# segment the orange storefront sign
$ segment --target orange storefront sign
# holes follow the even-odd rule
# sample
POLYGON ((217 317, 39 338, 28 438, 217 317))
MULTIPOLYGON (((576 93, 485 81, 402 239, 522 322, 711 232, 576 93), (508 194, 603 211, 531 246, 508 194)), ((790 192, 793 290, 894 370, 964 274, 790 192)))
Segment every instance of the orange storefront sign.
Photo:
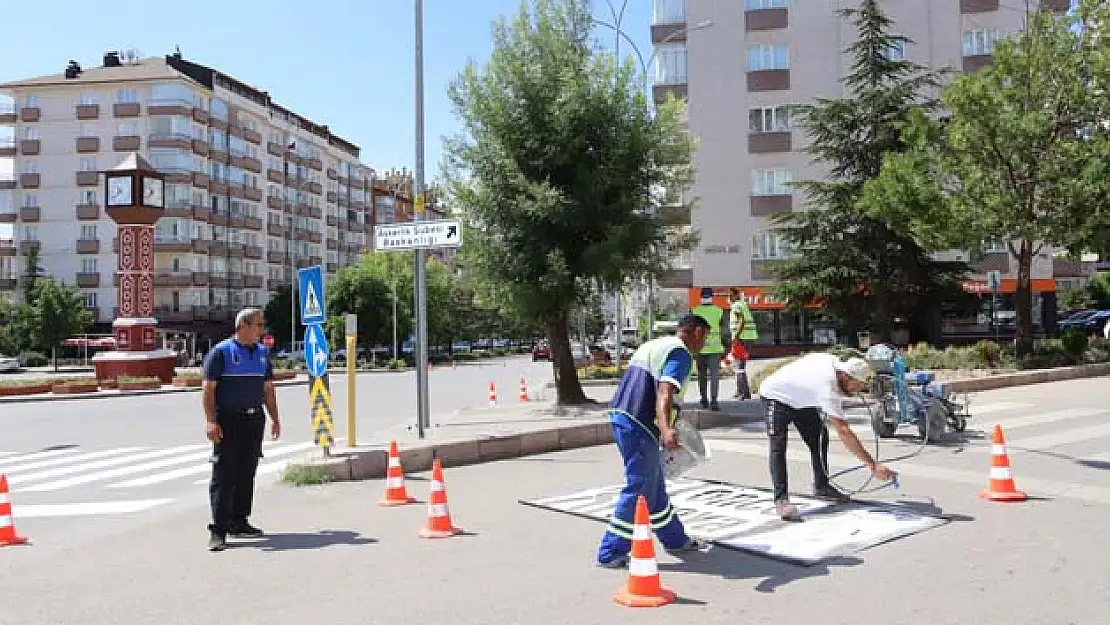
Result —
MULTIPOLYGON (((1055 279, 1051 278, 1031 279, 1031 290, 1035 293, 1053 292, 1057 289, 1055 279)), ((966 281, 961 284, 963 288, 967 293, 985 294, 990 292, 987 281, 966 281)), ((1015 293, 1017 289, 1017 280, 1012 278, 1001 279, 999 292, 1004 293, 1015 293)))

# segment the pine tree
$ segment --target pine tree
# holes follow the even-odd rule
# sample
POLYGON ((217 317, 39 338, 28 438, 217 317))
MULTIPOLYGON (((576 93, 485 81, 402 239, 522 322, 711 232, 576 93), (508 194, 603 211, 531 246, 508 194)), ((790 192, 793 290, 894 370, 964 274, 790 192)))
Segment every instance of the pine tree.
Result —
POLYGON ((893 21, 881 11, 877 0, 866 0, 858 7, 837 12, 856 27, 858 39, 844 50, 852 57, 851 71, 843 80, 848 96, 838 99, 820 99, 797 108, 797 119, 812 141, 808 151, 830 172, 827 180, 795 183, 808 197, 808 210, 776 215, 775 228, 795 254, 773 270, 780 281, 778 294, 795 306, 820 299, 828 311, 839 318, 847 332, 868 328, 880 340, 887 340, 896 320, 907 320, 915 338, 927 337, 936 329, 940 302, 960 297, 960 281, 968 270, 964 263, 938 262, 908 234, 893 229, 883 218, 869 215, 859 204, 865 183, 879 175, 885 155, 908 150, 900 131, 913 110, 933 111, 937 103, 931 95, 943 75, 908 60, 892 58, 891 51, 912 42, 906 37, 892 33, 893 21))

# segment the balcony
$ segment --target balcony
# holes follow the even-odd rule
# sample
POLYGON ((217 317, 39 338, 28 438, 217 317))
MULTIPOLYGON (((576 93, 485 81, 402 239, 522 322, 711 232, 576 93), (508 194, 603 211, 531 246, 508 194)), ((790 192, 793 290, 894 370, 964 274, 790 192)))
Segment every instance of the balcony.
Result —
POLYGON ((284 251, 270 250, 267 253, 267 263, 279 264, 285 262, 286 258, 286 254, 284 251))
POLYGON ((201 172, 193 172, 190 177, 189 181, 194 187, 202 189, 209 189, 211 183, 208 175, 201 172))
POLYGON ((0 138, 0 157, 7 158, 15 157, 18 151, 16 141, 12 138, 0 138))
POLYGON ((0 105, 0 125, 12 125, 16 123, 17 119, 17 114, 15 109, 9 104, 0 105))
POLYGON ((189 287, 193 286, 193 272, 189 271, 158 271, 155 276, 155 287, 189 287))
POLYGON ((262 259, 264 251, 262 247, 258 246, 246 245, 243 250, 244 257, 250 259, 262 259))
POLYGON ((189 135, 165 133, 166 134, 151 134, 148 141, 150 148, 170 148, 174 149, 187 150, 191 149, 192 143, 192 139, 189 135))
POLYGON ((20 208, 19 217, 21 221, 30 223, 39 222, 41 219, 41 208, 38 206, 24 206, 20 208))
POLYGON ((76 205, 75 215, 77 219, 83 221, 98 220, 100 216, 100 206, 96 203, 82 203, 76 205))
POLYGON ((793 199, 793 194, 768 195, 751 195, 749 200, 750 208, 750 214, 753 216, 765 216, 792 211, 793 199))
POLYGON ((120 102, 113 104, 113 116, 117 118, 129 118, 138 117, 141 112, 141 105, 137 103, 120 102))
POLYGON ((210 180, 209 185, 209 192, 216 195, 227 195, 229 190, 226 181, 222 180, 210 180))
POLYGON ((211 248, 211 241, 204 239, 194 239, 191 243, 191 249, 194 253, 205 254, 209 253, 211 248))
POLYGON ((186 117, 191 114, 192 106, 191 102, 183 100, 153 100, 148 105, 147 114, 151 116, 177 116, 186 117))
POLYGON ((75 148, 78 153, 94 153, 100 151, 100 141, 99 137, 79 137, 75 139, 75 148))
POLYGON ((28 140, 22 140, 20 143, 20 151, 22 155, 29 156, 39 155, 41 152, 41 141, 36 139, 32 139, 28 140))
POLYGON ((263 276, 259 275, 248 275, 244 277, 244 284, 246 288, 262 288, 265 282, 263 276))
POLYGON ((261 202, 264 196, 262 189, 257 187, 244 187, 243 191, 246 198, 252 201, 261 202))
POLYGON ((338 241, 334 239, 329 238, 326 243, 326 250, 338 250, 338 241))
POLYGON ((79 254, 99 254, 100 250, 100 243, 99 239, 78 239, 76 242, 76 252, 79 254))
POLYGON ((243 138, 247 141, 256 145, 261 145, 262 141, 262 135, 258 131, 244 128, 242 132, 243 138))
POLYGON ((24 107, 20 109, 20 119, 24 122, 36 122, 40 121, 41 115, 41 110, 37 107, 24 107))
POLYGON ((267 142, 267 152, 271 155, 280 157, 284 155, 285 153, 282 146, 279 144, 271 142, 267 142))
MULTIPOLYGON (((7 209, 0 212, 0 224, 14 224, 18 219, 19 214, 18 211, 7 209)), ((5 245, 5 240, 0 240, 0 246, 5 245)))
POLYGON ((17 179, 14 175, 10 174, 4 174, 0 173, 0 190, 9 190, 17 188, 17 179))
POLYGON ((267 234, 271 236, 280 237, 285 236, 285 230, 281 224, 277 223, 269 222, 267 225, 267 234))
POLYGON ((20 185, 22 188, 33 189, 38 189, 41 185, 41 175, 38 173, 25 173, 20 175, 20 185))
POLYGON ((257 231, 262 231, 264 222, 258 217, 247 216, 243 218, 243 227, 247 229, 257 231))
POLYGON ((993 61, 993 54, 984 54, 980 55, 962 56, 962 71, 966 73, 973 72, 992 63, 993 61))
POLYGON ((198 107, 194 106, 192 110, 192 116, 194 121, 198 122, 202 124, 207 124, 209 118, 209 114, 205 109, 198 107))
POLYGON ((18 277, 12 274, 7 274, 3 275, 0 275, 0 291, 10 291, 16 289, 18 286, 18 277))
POLYGON ((755 31, 762 31, 788 28, 789 24, 789 16, 788 9, 783 7, 768 8, 745 11, 745 29, 750 32, 755 31))
POLYGON ((138 136, 114 136, 112 144, 113 150, 116 152, 128 152, 139 151, 141 144, 141 138, 138 136))
POLYGON ((161 253, 188 252, 192 250, 192 240, 184 237, 156 237, 154 244, 155 252, 161 253))
POLYGON ((960 14, 971 14, 997 11, 1000 6, 1000 0, 960 0, 960 14))
POLYGON ((0 241, 0 257, 8 258, 15 257, 17 253, 17 249, 14 242, 10 240, 6 240, 4 241, 0 241))
POLYGON ((76 286, 83 288, 96 288, 100 286, 100 274, 97 273, 80 272, 76 274, 76 286))
POLYGON ((777 131, 775 132, 754 132, 748 134, 748 152, 753 154, 786 153, 792 151, 792 133, 788 131, 777 131))
POLYGON ((205 222, 209 220, 211 213, 211 211, 209 207, 201 205, 194 205, 192 208, 192 214, 194 219, 205 222))
POLYGON ((308 159, 308 167, 314 170, 319 171, 323 171, 323 166, 322 161, 318 158, 313 157, 308 159))
POLYGON ((173 200, 166 205, 163 216, 171 218, 190 219, 193 217, 193 212, 191 202, 187 200, 173 200))
POLYGON ((315 219, 319 219, 323 216, 321 207, 315 206, 309 206, 308 211, 308 216, 315 219))
POLYGON ((203 140, 193 139, 191 142, 191 147, 194 154, 201 156, 207 157, 210 151, 208 143, 203 140))
POLYGON ((281 171, 270 169, 266 170, 266 176, 268 181, 276 184, 284 184, 284 178, 281 171))
POLYGON ((76 182, 77 186, 99 186, 99 173, 95 171, 78 171, 76 174, 76 182))
POLYGON ((768 91, 789 90, 791 85, 789 69, 769 69, 765 70, 749 71, 746 74, 746 82, 748 92, 761 92, 768 91))
POLYGON ((75 116, 77 120, 95 120, 99 118, 100 112, 100 107, 96 103, 91 105, 77 105, 75 108, 75 116))
POLYGON ((154 308, 154 315, 160 322, 169 323, 191 323, 194 319, 194 314, 193 307, 179 307, 175 309, 171 306, 159 305, 154 308))

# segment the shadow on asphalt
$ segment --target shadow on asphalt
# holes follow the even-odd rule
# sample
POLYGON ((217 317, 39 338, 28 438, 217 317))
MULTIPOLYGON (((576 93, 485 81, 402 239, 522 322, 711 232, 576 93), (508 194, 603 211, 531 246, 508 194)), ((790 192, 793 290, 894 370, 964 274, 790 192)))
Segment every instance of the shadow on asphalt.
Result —
POLYGON ((658 568, 662 571, 668 571, 715 575, 727 580, 761 579, 755 587, 758 592, 772 593, 780 587, 797 580, 828 575, 831 567, 856 566, 863 563, 862 559, 854 557, 837 557, 812 566, 799 566, 726 548, 713 547, 709 551, 685 555, 680 563, 658 563, 658 568))
POLYGON ((357 546, 375 544, 379 540, 372 538, 364 537, 358 532, 346 530, 325 530, 314 533, 286 533, 270 534, 256 541, 230 544, 240 548, 251 547, 270 552, 324 549, 328 547, 342 545, 357 546))
POLYGON ((1110 462, 1106 461, 1081 459, 1076 462, 1082 466, 1089 468, 1095 469, 1110 470, 1110 462))

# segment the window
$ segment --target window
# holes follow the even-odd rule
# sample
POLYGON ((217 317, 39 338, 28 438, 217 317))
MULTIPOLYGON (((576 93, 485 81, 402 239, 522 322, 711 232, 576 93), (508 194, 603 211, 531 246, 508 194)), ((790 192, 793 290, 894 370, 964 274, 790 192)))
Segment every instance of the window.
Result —
POLYGON ((38 126, 24 126, 24 139, 29 141, 38 140, 40 139, 40 136, 38 126))
POLYGON ((748 46, 748 71, 780 70, 789 68, 789 50, 787 44, 762 44, 748 46))
POLYGON ((887 51, 886 56, 890 61, 898 61, 905 60, 906 56, 906 42, 902 40, 897 40, 892 42, 887 51))
POLYGON ((758 196, 779 195, 786 195, 791 194, 791 187, 789 186, 792 180, 792 175, 789 170, 781 169, 771 169, 767 170, 753 170, 752 195, 758 196))
POLYGON ((685 22, 686 18, 686 0, 654 0, 654 24, 672 24, 685 22))
POLYGON ((82 157, 80 160, 80 171, 85 172, 92 172, 97 171, 97 162, 95 157, 82 157))
POLYGON ((38 241, 38 225, 23 225, 23 231, 22 240, 27 241, 38 241))
POLYGON ((87 292, 83 294, 85 307, 90 309, 94 309, 98 307, 97 300, 97 292, 87 292))
POLYGON ((35 174, 39 173, 39 169, 36 161, 25 161, 23 169, 23 173, 28 174, 35 174))
POLYGON ((83 257, 81 260, 81 273, 93 274, 98 273, 98 259, 94 257, 83 257))
POLYGON ((762 9, 777 8, 785 8, 787 4, 786 0, 745 0, 745 10, 749 11, 762 9))
POLYGON ((39 202, 38 195, 34 193, 28 193, 24 195, 23 202, 23 206, 28 207, 39 207, 39 202))
POLYGON ((97 196, 97 192, 93 190, 83 190, 81 193, 81 199, 80 203, 88 205, 97 204, 98 200, 97 196))
POLYGON ((754 108, 749 110, 749 131, 754 133, 771 132, 782 132, 789 131, 791 127, 791 107, 785 106, 754 108))
POLYGON ((118 131, 117 136, 126 137, 133 137, 139 135, 138 127, 137 123, 129 122, 118 124, 118 131))
POLYGON ((97 131, 95 126, 91 124, 81 124, 79 130, 79 137, 84 138, 94 138, 98 137, 97 131))
POLYGON ((998 29, 979 29, 977 30, 964 31, 963 36, 963 56, 971 56, 988 55, 992 53, 994 45, 1001 39, 1001 37, 998 29))
POLYGON ((98 94, 95 92, 88 92, 81 94, 79 100, 79 105, 86 106, 93 106, 98 104, 98 94))
POLYGON ((83 224, 81 227, 81 234, 80 236, 81 240, 98 240, 97 229, 97 224, 83 224))
POLYGON ((751 258, 754 260, 768 260, 789 258, 791 254, 788 243, 784 240, 782 236, 775 233, 760 233, 752 236, 752 251, 751 258))
POLYGON ((25 108, 37 108, 40 106, 38 96, 33 94, 27 96, 25 100, 25 108))
POLYGON ((669 43, 656 46, 656 84, 667 85, 685 84, 687 80, 687 51, 685 43, 669 43))
POLYGON ((139 103, 138 92, 134 89, 118 89, 116 95, 116 103, 125 104, 130 104, 139 103))

